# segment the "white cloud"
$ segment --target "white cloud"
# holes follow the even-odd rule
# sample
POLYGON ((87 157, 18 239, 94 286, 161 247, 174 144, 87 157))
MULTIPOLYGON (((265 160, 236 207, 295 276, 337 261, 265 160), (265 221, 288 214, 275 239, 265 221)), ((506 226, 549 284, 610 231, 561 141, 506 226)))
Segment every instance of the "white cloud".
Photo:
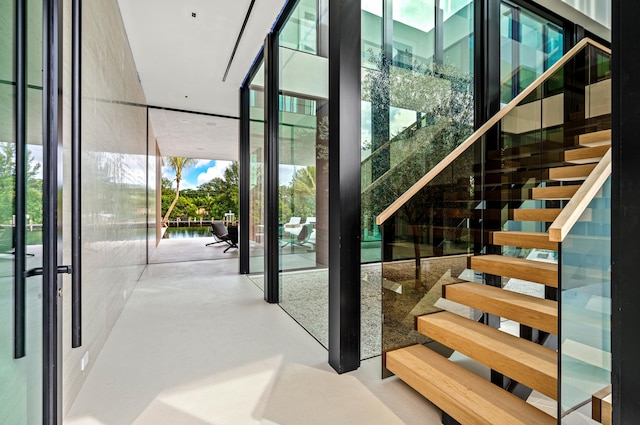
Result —
POLYGON ((193 168, 208 167, 214 161, 210 160, 197 160, 197 161, 193 168))
POLYGON ((208 182, 217 177, 223 178, 225 169, 229 167, 232 162, 228 161, 215 161, 215 165, 208 168, 206 172, 200 173, 197 177, 197 184, 201 185, 208 182))
MULTIPOLYGON (((195 185, 191 182, 185 179, 184 178, 181 182, 181 190, 186 189, 195 189, 198 187, 195 185)), ((172 185, 172 187, 175 187, 175 181, 172 185)))

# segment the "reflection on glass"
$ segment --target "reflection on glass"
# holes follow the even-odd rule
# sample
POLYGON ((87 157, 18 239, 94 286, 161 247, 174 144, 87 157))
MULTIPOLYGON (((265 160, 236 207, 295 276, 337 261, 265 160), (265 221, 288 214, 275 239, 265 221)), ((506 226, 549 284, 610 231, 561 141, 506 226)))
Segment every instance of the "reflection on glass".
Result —
MULTIPOLYGON (((17 144, 15 123, 17 90, 15 73, 16 45, 14 21, 16 1, 5 0, 0 3, 0 15, 3 21, 0 27, 0 104, 4 106, 0 110, 0 423, 20 425, 42 424, 42 279, 37 277, 26 279, 26 357, 17 360, 13 358, 14 322, 13 312, 14 294, 14 257, 16 217, 15 213, 16 161, 17 144)), ((42 266, 42 113, 42 1, 27 2, 27 55, 26 130, 26 170, 26 221, 27 269, 42 266)))
POLYGON ((611 177, 609 177, 601 190, 601 195, 592 200, 588 208, 562 243, 562 271, 561 318, 560 366, 562 387, 561 399, 562 401, 563 423, 571 424, 577 414, 573 410, 591 399, 593 395, 608 387, 610 395, 611 373, 611 177))
POLYGON ((381 230, 375 225, 375 217, 427 172, 471 133, 473 125, 473 1, 394 1, 392 10, 393 28, 390 40, 383 40, 381 23, 383 18, 362 7, 362 66, 361 143, 362 155, 361 176, 362 198, 362 262, 380 261, 381 230), (393 45, 392 51, 382 52, 382 45, 393 45))
MULTIPOLYGON (((590 219, 579 222, 570 236, 562 245, 562 255, 546 249, 504 246, 492 243, 492 231, 513 230, 545 232, 549 225, 545 220, 516 218, 516 214, 533 208, 560 209, 566 201, 534 195, 538 190, 568 185, 562 178, 552 178, 550 169, 565 166, 565 153, 575 148, 575 137, 585 132, 585 123, 594 131, 610 128, 611 105, 602 94, 610 89, 609 55, 589 45, 574 56, 517 104, 512 104, 503 118, 450 163, 385 221, 382 272, 383 351, 418 343, 432 343, 429 339, 415 331, 415 317, 443 309, 450 310, 472 319, 478 319, 472 309, 451 304, 443 294, 443 286, 462 281, 492 284, 508 290, 538 297, 553 298, 552 290, 545 291, 544 285, 507 277, 496 279, 468 268, 468 257, 490 253, 556 264, 562 258, 562 315, 568 314, 562 321, 561 348, 563 367, 566 361, 566 389, 563 381, 563 409, 570 411, 607 385, 610 371, 609 343, 610 285, 609 273, 610 191, 607 186, 589 208, 590 219), (566 113, 569 108, 575 108, 579 113, 566 113), (569 69, 572 79, 563 78, 569 69), (578 357, 570 354, 576 348, 578 357), (583 385, 589 379, 593 384, 583 385)), ((431 149, 446 148, 446 144, 430 143, 431 149)), ((389 183, 382 188, 397 197, 389 183)), ((441 157, 442 153, 434 150, 431 157, 441 157)))
POLYGON ((319 54, 319 37, 316 23, 319 16, 326 16, 326 10, 318 12, 316 0, 300 0, 279 35, 280 46, 279 83, 279 162, 278 167, 279 183, 279 239, 280 305, 324 346, 328 347, 328 128, 328 60, 319 54))
POLYGON ((539 76, 563 56, 563 32, 562 28, 529 11, 528 11, 503 0, 501 7, 500 31, 501 35, 501 100, 504 105, 516 96, 539 76))
POLYGON ((264 141, 264 86, 263 82, 264 74, 264 64, 262 64, 250 84, 250 164, 249 215, 250 267, 250 273, 259 273, 264 271, 264 237, 265 233, 264 220, 265 209, 264 198, 264 172, 265 168, 264 141))
POLYGON ((317 23, 318 17, 316 0, 299 0, 287 23, 280 32, 279 39, 280 46, 290 48, 299 51, 317 54, 317 23))

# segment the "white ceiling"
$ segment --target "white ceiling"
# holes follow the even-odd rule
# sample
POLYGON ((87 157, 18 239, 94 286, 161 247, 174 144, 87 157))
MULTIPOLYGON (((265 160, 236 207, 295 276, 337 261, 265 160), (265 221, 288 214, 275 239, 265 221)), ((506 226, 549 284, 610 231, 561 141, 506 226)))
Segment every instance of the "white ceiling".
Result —
POLYGON ((179 112, 150 108, 149 115, 160 152, 162 156, 183 157, 199 159, 209 159, 237 161, 239 153, 238 146, 239 120, 189 113, 179 112))
MULTIPOLYGON (((284 5, 285 0, 256 0, 226 80, 222 81, 225 71, 250 4, 250 0, 118 0, 127 34, 141 82, 149 105, 234 117, 239 117, 239 87, 260 49, 266 36, 284 5)), ((188 157, 195 152, 204 152, 196 158, 209 159, 225 159, 217 156, 219 152, 227 151, 231 143, 237 160, 238 144, 238 120, 228 120, 229 124, 223 124, 224 119, 219 118, 210 120, 193 118, 194 126, 198 124, 202 134, 193 129, 185 132, 181 114, 155 113, 151 110, 154 117, 153 126, 163 155, 188 157), (207 122, 215 122, 217 127, 206 126, 207 122), (236 132, 231 135, 232 126, 236 132), (173 138, 178 135, 184 138, 173 138), (203 151, 197 148, 207 148, 203 151)))

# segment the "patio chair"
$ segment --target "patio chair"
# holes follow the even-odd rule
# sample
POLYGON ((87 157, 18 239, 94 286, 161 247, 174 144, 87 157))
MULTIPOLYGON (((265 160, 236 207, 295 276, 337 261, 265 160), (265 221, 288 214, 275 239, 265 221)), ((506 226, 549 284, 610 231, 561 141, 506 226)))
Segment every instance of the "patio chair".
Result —
POLYGON ((237 233, 230 233, 225 226, 222 221, 214 221, 212 224, 212 232, 217 241, 226 243, 229 245, 224 251, 225 254, 229 249, 234 248, 238 248, 237 244, 238 240, 237 233))
POLYGON ((299 232, 295 234, 291 234, 291 240, 281 245, 281 249, 282 248, 288 245, 296 245, 303 246, 307 244, 315 245, 315 230, 312 223, 306 223, 301 227, 299 232))
POLYGON ((301 224, 301 217, 291 217, 289 221, 283 225, 284 230, 288 232, 292 229, 300 228, 301 227, 300 222, 301 224))
POLYGON ((304 223, 301 224, 296 227, 289 228, 285 228, 286 231, 291 234, 296 236, 297 237, 300 233, 304 227, 305 225, 310 224, 314 227, 316 222, 316 217, 307 217, 304 223))
POLYGON ((214 242, 211 242, 204 245, 206 246, 214 245, 216 244, 225 242, 225 241, 219 238, 214 230, 214 222, 212 222, 209 229, 211 233, 214 238, 214 242))

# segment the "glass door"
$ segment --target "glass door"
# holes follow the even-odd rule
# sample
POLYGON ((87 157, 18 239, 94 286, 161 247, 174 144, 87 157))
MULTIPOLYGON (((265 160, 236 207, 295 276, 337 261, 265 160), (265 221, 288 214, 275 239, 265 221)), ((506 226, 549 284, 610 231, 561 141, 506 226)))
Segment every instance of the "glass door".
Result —
POLYGON ((47 415, 43 414, 44 386, 44 304, 45 296, 42 276, 43 258, 43 74, 43 0, 0 0, 0 309, 0 423, 16 425, 31 424, 43 424, 47 415), (37 270, 35 276, 26 278, 26 270, 37 270))

